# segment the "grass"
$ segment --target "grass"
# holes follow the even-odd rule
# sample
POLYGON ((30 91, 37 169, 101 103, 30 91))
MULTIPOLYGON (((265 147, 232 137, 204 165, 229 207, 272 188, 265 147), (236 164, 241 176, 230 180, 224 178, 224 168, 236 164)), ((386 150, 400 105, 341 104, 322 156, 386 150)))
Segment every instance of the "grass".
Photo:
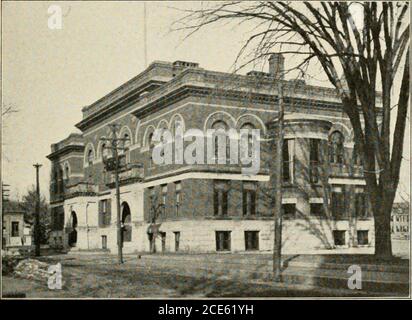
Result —
MULTIPOLYGON (((10 274, 3 277, 3 294, 12 295, 24 294, 29 298, 159 298, 163 297, 176 298, 180 297, 191 298, 224 297, 300 297, 364 295, 366 293, 352 292, 345 290, 321 289, 308 286, 279 284, 268 282, 254 283, 238 281, 222 276, 214 276, 206 278, 200 275, 194 276, 173 272, 163 264, 157 268, 151 268, 146 265, 141 265, 136 256, 126 256, 124 265, 116 265, 116 257, 112 256, 61 255, 57 256, 42 257, 41 260, 52 264, 59 262, 62 264, 63 280, 63 290, 49 290, 45 282, 16 278, 10 274)), ((227 255, 226 259, 236 259, 235 255, 227 255)), ((363 257, 357 258, 365 261, 363 257)))

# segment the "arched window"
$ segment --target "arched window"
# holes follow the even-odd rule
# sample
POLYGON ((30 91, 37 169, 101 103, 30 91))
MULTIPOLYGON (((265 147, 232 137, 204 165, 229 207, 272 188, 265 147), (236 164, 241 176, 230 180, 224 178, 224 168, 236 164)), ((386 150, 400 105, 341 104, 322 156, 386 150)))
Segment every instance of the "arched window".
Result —
POLYGON ((152 141, 155 129, 155 127, 151 126, 150 126, 146 128, 143 138, 142 142, 144 147, 148 149, 150 149, 151 145, 151 141, 152 141))
POLYGON ((58 193, 59 191, 59 182, 58 173, 58 169, 55 167, 53 170, 53 191, 54 193, 58 193))
POLYGON ((153 164, 153 159, 152 152, 153 154, 154 143, 153 139, 154 133, 152 132, 151 131, 148 135, 148 141, 147 139, 148 143, 150 156, 149 166, 151 167, 153 164))
POLYGON ((102 159, 107 159, 109 156, 109 147, 105 144, 107 143, 102 143, 100 152, 102 159))
POLYGON ((342 164, 344 163, 344 138, 341 132, 337 131, 336 131, 331 134, 329 144, 329 155, 330 161, 331 163, 342 164))
POLYGON ((212 126, 212 129, 217 130, 219 131, 215 133, 214 134, 213 142, 214 144, 214 154, 217 160, 219 157, 219 152, 220 143, 223 143, 223 147, 224 145, 226 149, 226 159, 228 155, 228 153, 229 143, 227 133, 228 128, 227 124, 223 121, 218 120, 220 121, 216 121, 212 126))
POLYGON ((87 154, 87 161, 88 165, 92 165, 93 164, 93 160, 94 156, 92 148, 91 150, 90 148, 87 154))
POLYGON ((244 123, 246 124, 242 125, 241 130, 248 130, 247 137, 247 144, 248 156, 250 157, 252 156, 253 140, 252 130, 256 128, 255 127, 253 124, 249 123, 244 123))
POLYGON ((122 140, 120 141, 119 145, 121 148, 119 150, 119 154, 123 154, 126 150, 127 151, 130 146, 131 142, 130 141, 130 137, 128 133, 126 131, 121 137, 122 140))
POLYGON ((184 128, 185 130, 184 121, 181 115, 177 114, 173 116, 170 123, 170 130, 172 134, 173 138, 175 138, 176 134, 176 133, 178 130, 179 127, 182 133, 183 135, 184 128))
POLYGON ((149 132, 148 139, 149 147, 151 150, 154 146, 154 143, 153 138, 154 134, 152 131, 150 134, 149 132))
POLYGON ((59 192, 64 192, 64 182, 63 169, 60 167, 59 167, 58 171, 59 173, 58 172, 59 181, 58 179, 59 192))
POLYGON ((131 143, 129 134, 127 133, 126 132, 123 136, 124 142, 123 144, 125 149, 128 149, 129 148, 131 143))
POLYGON ((70 175, 70 172, 68 164, 66 164, 65 167, 64 171, 65 169, 64 176, 67 181, 68 180, 70 175))

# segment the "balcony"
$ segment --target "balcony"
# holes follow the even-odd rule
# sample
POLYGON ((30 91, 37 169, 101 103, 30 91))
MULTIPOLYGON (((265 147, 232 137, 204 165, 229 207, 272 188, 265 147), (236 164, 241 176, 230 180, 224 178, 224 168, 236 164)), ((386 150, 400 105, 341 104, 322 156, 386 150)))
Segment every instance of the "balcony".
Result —
POLYGON ((349 177, 351 176, 357 178, 362 178, 363 176, 363 167, 359 165, 354 165, 351 169, 349 164, 344 164, 330 163, 330 176, 335 177, 349 177))
MULTIPOLYGON (((144 170, 141 164, 129 164, 125 167, 127 168, 122 168, 119 172, 119 181, 120 185, 128 184, 141 181, 143 179, 144 175, 144 170)), ((115 183, 115 173, 114 171, 110 171, 105 174, 105 184, 110 187, 114 187, 115 183)))
MULTIPOLYGON (((354 165, 351 169, 350 166, 346 164, 342 164, 330 163, 328 168, 329 172, 329 177, 342 178, 363 178, 363 167, 358 165, 354 165)), ((311 161, 308 172, 309 176, 309 182, 315 184, 319 183, 322 179, 322 171, 326 175, 325 169, 320 162, 315 161, 311 161)))
POLYGON ((93 196, 97 194, 98 190, 97 186, 88 182, 83 181, 75 184, 66 186, 65 191, 64 197, 67 199, 68 198, 72 198, 78 196, 93 196))

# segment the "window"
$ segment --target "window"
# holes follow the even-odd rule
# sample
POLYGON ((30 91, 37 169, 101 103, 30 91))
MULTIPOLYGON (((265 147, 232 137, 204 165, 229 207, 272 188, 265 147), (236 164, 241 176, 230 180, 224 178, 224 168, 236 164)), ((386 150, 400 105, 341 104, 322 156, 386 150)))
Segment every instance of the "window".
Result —
POLYGON ((331 204, 332 216, 337 220, 342 220, 346 218, 345 205, 345 201, 344 194, 340 192, 332 192, 331 200, 331 204))
POLYGON ((102 159, 103 160, 104 160, 110 157, 111 153, 110 150, 111 152, 110 146, 109 146, 105 143, 103 143, 101 147, 101 151, 100 151, 102 159))
POLYGON ((174 232, 175 240, 175 252, 178 252, 179 251, 180 241, 180 232, 174 232))
POLYGON ((102 237, 101 235, 102 243, 102 249, 105 249, 103 250, 107 249, 107 237, 108 236, 104 235, 102 237))
POLYGON ((245 249, 246 251, 253 250, 259 250, 259 231, 245 231, 245 249))
POLYGON ((152 131, 150 134, 149 132, 148 139, 149 150, 150 156, 149 167, 152 167, 153 163, 153 159, 152 155, 153 151, 152 153, 155 144, 154 143, 153 138, 154 134, 152 131))
POLYGON ((148 188, 149 196, 149 210, 150 222, 154 223, 156 220, 156 207, 155 198, 156 194, 155 189, 154 187, 150 187, 148 188))
POLYGON ((357 239, 358 245, 367 245, 369 244, 368 235, 368 230, 358 230, 357 233, 357 239))
POLYGON ((64 177, 63 170, 60 166, 58 169, 58 193, 63 193, 64 191, 64 177))
POLYGON ((176 216, 180 215, 179 214, 179 209, 181 205, 181 182, 179 181, 180 182, 175 182, 175 204, 176 216))
POLYGON ((166 232, 161 232, 160 235, 161 235, 162 251, 162 252, 166 252, 166 232))
POLYGON ((310 215, 318 217, 320 217, 324 216, 324 208, 322 203, 311 203, 310 206, 310 215))
POLYGON ((166 207, 167 195, 168 189, 167 184, 165 184, 161 186, 162 192, 162 212, 165 217, 166 214, 166 207))
POLYGON ((53 171, 52 187, 52 191, 55 193, 58 193, 58 172, 57 168, 54 168, 53 171))
POLYGON ((368 214, 366 206, 366 198, 364 193, 359 193, 355 194, 355 211, 356 217, 358 217, 360 219, 364 219, 368 217, 368 214))
POLYGON ((310 139, 310 167, 309 174, 310 182, 313 183, 318 183, 319 179, 319 172, 320 166, 319 168, 320 162, 320 139, 310 139))
POLYGON ((243 186, 243 194, 242 198, 243 208, 243 214, 244 216, 251 215, 256 215, 256 185, 254 184, 244 183, 243 186))
POLYGON ((125 150, 123 151, 128 151, 128 147, 129 148, 131 143, 129 134, 127 133, 126 132, 123 136, 124 141, 123 142, 123 146, 125 150))
POLYGON ((228 127, 226 123, 222 121, 218 121, 213 124, 212 129, 217 130, 217 131, 214 135, 214 151, 215 157, 218 161, 218 163, 226 163, 226 159, 228 158, 229 154, 229 147, 230 145, 228 140, 227 131, 228 127), (220 153, 219 151, 220 148, 220 153))
POLYGON ((11 235, 13 237, 19 237, 19 222, 13 221, 11 225, 12 226, 12 230, 11 235))
POLYGON ((337 246, 342 246, 346 244, 346 238, 345 240, 346 231, 337 230, 333 230, 333 234, 334 244, 337 246))
POLYGON ((69 169, 69 167, 66 163, 65 168, 65 178, 66 180, 69 179, 70 174, 69 169))
POLYGON ((89 166, 93 164, 93 157, 94 159, 93 151, 94 150, 90 149, 87 154, 87 163, 89 166))
POLYGON ((283 155, 283 166, 282 170, 283 178, 283 182, 287 182, 286 183, 290 182, 291 178, 291 174, 289 168, 289 160, 290 156, 288 140, 285 140, 283 144, 282 157, 283 155))
POLYGON ((63 206, 57 206, 59 207, 55 207, 51 208, 52 228, 53 231, 56 231, 63 230, 64 224, 64 210, 63 206))
POLYGON ((98 220, 99 227, 103 227, 108 226, 111 224, 111 199, 105 199, 99 201, 99 222, 98 220))
POLYGON ((342 164, 344 163, 344 139, 343 134, 338 131, 336 131, 331 134, 330 139, 329 155, 331 163, 342 164))
POLYGON ((184 129, 182 128, 184 128, 183 124, 183 120, 181 119, 177 116, 176 115, 173 121, 173 125, 171 126, 172 130, 172 135, 175 136, 176 136, 177 133, 182 134, 184 129))
POLYGON ((226 216, 228 212, 228 196, 227 183, 223 182, 215 182, 214 189, 214 215, 217 216, 226 216))
POLYGON ((230 251, 231 249, 231 232, 229 231, 216 231, 216 250, 219 251, 230 251))
POLYGON ((283 213, 283 218, 288 219, 294 219, 296 216, 296 204, 284 204, 282 205, 283 213))
MULTIPOLYGON (((247 133, 247 155, 248 157, 252 157, 253 153, 252 151, 253 145, 253 137, 252 130, 256 128, 251 124, 249 123, 245 123, 241 128, 241 130, 248 130, 247 133)), ((243 153, 243 156, 246 157, 246 153, 243 153)))
POLYGON ((121 138, 122 138, 120 145, 119 151, 119 155, 125 155, 123 159, 123 162, 124 160, 127 164, 129 161, 130 154, 129 151, 128 153, 131 142, 130 144, 130 137, 128 133, 127 132, 123 134, 121 138))

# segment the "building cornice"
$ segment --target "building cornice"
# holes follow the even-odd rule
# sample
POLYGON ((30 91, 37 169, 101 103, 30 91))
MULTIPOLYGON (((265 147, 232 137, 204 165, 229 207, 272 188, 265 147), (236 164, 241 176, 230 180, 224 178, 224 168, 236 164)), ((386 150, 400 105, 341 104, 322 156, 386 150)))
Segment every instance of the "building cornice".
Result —
MULTIPOLYGON (((133 87, 133 83, 127 84, 128 89, 118 91, 112 96, 108 95, 100 102, 84 109, 89 110, 84 119, 75 126, 83 131, 126 109, 136 102, 137 106, 130 112, 138 117, 156 111, 165 106, 189 96, 215 97, 244 102, 246 98, 252 103, 260 103, 277 104, 277 92, 274 78, 270 77, 259 79, 253 77, 205 70, 198 68, 188 68, 178 74, 168 82, 164 81, 148 80, 139 87, 133 87), (140 95, 144 90, 150 91, 142 87, 154 84, 155 88, 143 96, 140 95)), ((342 112, 342 104, 334 89, 309 85, 296 86, 293 81, 284 81, 284 101, 289 111, 304 109, 337 110, 342 112)), ((378 101, 381 94, 377 93, 378 101)))
POLYGON ((57 150, 46 156, 49 160, 51 160, 55 159, 60 156, 66 155, 66 154, 74 152, 78 152, 83 153, 84 151, 85 146, 83 145, 67 145, 57 150))

